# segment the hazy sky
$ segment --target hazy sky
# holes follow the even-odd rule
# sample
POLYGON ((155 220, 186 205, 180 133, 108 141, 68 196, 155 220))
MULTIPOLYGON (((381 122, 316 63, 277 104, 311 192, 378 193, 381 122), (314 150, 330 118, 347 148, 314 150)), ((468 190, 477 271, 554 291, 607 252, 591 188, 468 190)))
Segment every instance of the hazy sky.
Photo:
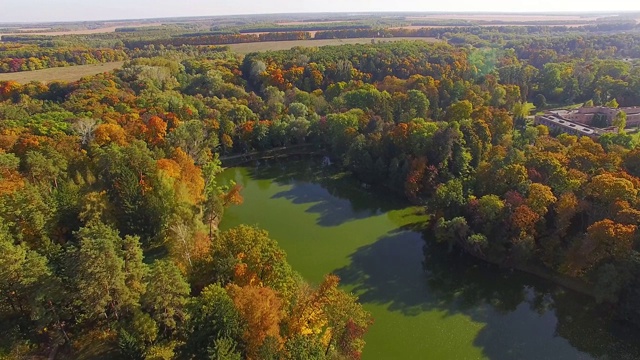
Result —
POLYGON ((504 12, 521 11, 640 11, 640 1, 635 0, 514 0, 338 0, 173 0, 0 0, 0 22, 72 21, 79 20, 94 20, 189 16, 267 13, 369 11, 499 11, 504 12))

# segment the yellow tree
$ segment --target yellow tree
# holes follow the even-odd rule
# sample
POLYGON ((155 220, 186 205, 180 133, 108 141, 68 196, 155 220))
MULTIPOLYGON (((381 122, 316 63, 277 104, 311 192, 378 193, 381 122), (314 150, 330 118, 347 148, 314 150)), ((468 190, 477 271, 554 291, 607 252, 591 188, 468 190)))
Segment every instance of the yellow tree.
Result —
POLYGON ((569 193, 562 194, 558 200, 555 205, 555 211, 556 215, 555 217, 556 225, 558 233, 562 236, 566 235, 568 229, 571 224, 571 221, 576 214, 578 210, 579 203, 577 198, 573 192, 567 192, 569 193))
POLYGON ((328 320, 327 341, 326 353, 333 348, 341 355, 349 359, 360 359, 362 351, 365 345, 364 336, 373 321, 370 314, 362 308, 361 304, 359 304, 357 296, 337 289, 338 278, 334 276, 330 276, 327 281, 330 286, 329 295, 330 300, 325 308, 328 320))
POLYGON ((567 263, 564 269, 567 273, 573 276, 578 276, 583 274, 588 270, 594 267, 603 260, 610 259, 622 259, 628 257, 632 251, 637 225, 626 225, 615 222, 609 219, 604 219, 593 224, 588 228, 586 236, 579 242, 577 246, 568 257, 567 263))
POLYGON ((239 313, 240 317, 245 324, 245 328, 243 332, 243 339, 246 345, 246 354, 248 359, 258 359, 258 352, 261 346, 268 337, 275 339, 280 344, 283 342, 280 334, 280 323, 283 319, 285 314, 282 309, 283 303, 277 292, 269 288, 257 286, 249 285, 241 287, 233 284, 226 288, 233 302, 239 313))
POLYGON ((115 124, 102 124, 97 126, 94 132, 94 140, 97 144, 102 146, 107 144, 114 143, 122 146, 126 145, 126 134, 124 130, 119 125, 115 124))
POLYGON ((615 176, 609 173, 594 176, 587 188, 588 194, 604 204, 612 204, 618 200, 622 200, 634 203, 637 201, 638 191, 630 180, 615 176))
POLYGON ((548 211, 548 207, 553 204, 558 200, 554 195, 550 187, 539 183, 532 183, 529 189, 529 195, 527 198, 527 205, 540 216, 545 216, 548 211))

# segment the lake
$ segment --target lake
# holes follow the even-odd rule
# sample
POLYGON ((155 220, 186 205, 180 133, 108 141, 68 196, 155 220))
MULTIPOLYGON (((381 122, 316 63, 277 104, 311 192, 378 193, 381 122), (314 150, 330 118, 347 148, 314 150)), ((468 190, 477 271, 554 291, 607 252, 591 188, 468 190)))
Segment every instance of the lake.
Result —
POLYGON ((340 276, 343 288, 356 294, 375 320, 367 335, 363 359, 536 359, 640 359, 640 347, 637 330, 611 320, 607 306, 597 306, 592 299, 533 276, 496 267, 442 247, 425 238, 421 229, 427 218, 422 208, 411 206, 385 191, 363 189, 357 181, 331 167, 323 167, 318 159, 262 163, 256 167, 239 167, 226 169, 219 182, 235 181, 243 186, 244 204, 226 209, 221 226, 222 230, 244 223, 265 228, 287 253, 289 263, 310 282, 318 284, 326 273, 334 273, 340 276))

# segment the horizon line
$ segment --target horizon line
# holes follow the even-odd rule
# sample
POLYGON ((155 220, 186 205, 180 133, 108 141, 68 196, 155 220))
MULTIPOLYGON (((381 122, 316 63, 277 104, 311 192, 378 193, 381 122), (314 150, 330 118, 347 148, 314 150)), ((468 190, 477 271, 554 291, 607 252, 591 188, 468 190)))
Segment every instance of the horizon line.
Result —
POLYGON ((549 11, 440 11, 419 11, 405 10, 383 11, 325 11, 291 12, 244 13, 215 15, 195 15, 160 17, 106 19, 70 20, 21 21, 12 22, 12 21, 0 22, 0 26, 4 25, 27 24, 71 24, 91 22, 123 22, 155 20, 190 19, 201 19, 227 17, 266 16, 289 15, 317 15, 321 14, 336 15, 340 14, 349 15, 358 15, 403 14, 429 14, 453 15, 462 14, 467 15, 480 14, 484 15, 491 14, 502 15, 507 14, 528 15, 526 14, 545 15, 564 15, 568 14, 583 15, 607 15, 640 14, 640 9, 638 10, 622 10, 588 11, 561 10, 549 11))

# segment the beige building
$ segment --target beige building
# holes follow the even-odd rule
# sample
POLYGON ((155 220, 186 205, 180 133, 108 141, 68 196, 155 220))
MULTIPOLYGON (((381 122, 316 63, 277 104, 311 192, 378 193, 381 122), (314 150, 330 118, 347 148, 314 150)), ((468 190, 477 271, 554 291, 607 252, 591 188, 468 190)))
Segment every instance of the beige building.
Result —
POLYGON ((575 123, 591 126, 595 116, 599 114, 605 117, 608 124, 611 124, 618 112, 623 111, 627 114, 627 127, 632 128, 640 126, 640 107, 613 108, 603 107, 583 107, 573 110, 557 110, 549 111, 549 114, 557 116, 575 123))
POLYGON ((582 136, 597 137, 601 132, 600 130, 592 128, 588 126, 571 121, 558 115, 548 113, 550 114, 540 115, 536 116, 534 122, 537 125, 544 125, 551 129, 556 129, 569 134, 574 135, 582 136))

